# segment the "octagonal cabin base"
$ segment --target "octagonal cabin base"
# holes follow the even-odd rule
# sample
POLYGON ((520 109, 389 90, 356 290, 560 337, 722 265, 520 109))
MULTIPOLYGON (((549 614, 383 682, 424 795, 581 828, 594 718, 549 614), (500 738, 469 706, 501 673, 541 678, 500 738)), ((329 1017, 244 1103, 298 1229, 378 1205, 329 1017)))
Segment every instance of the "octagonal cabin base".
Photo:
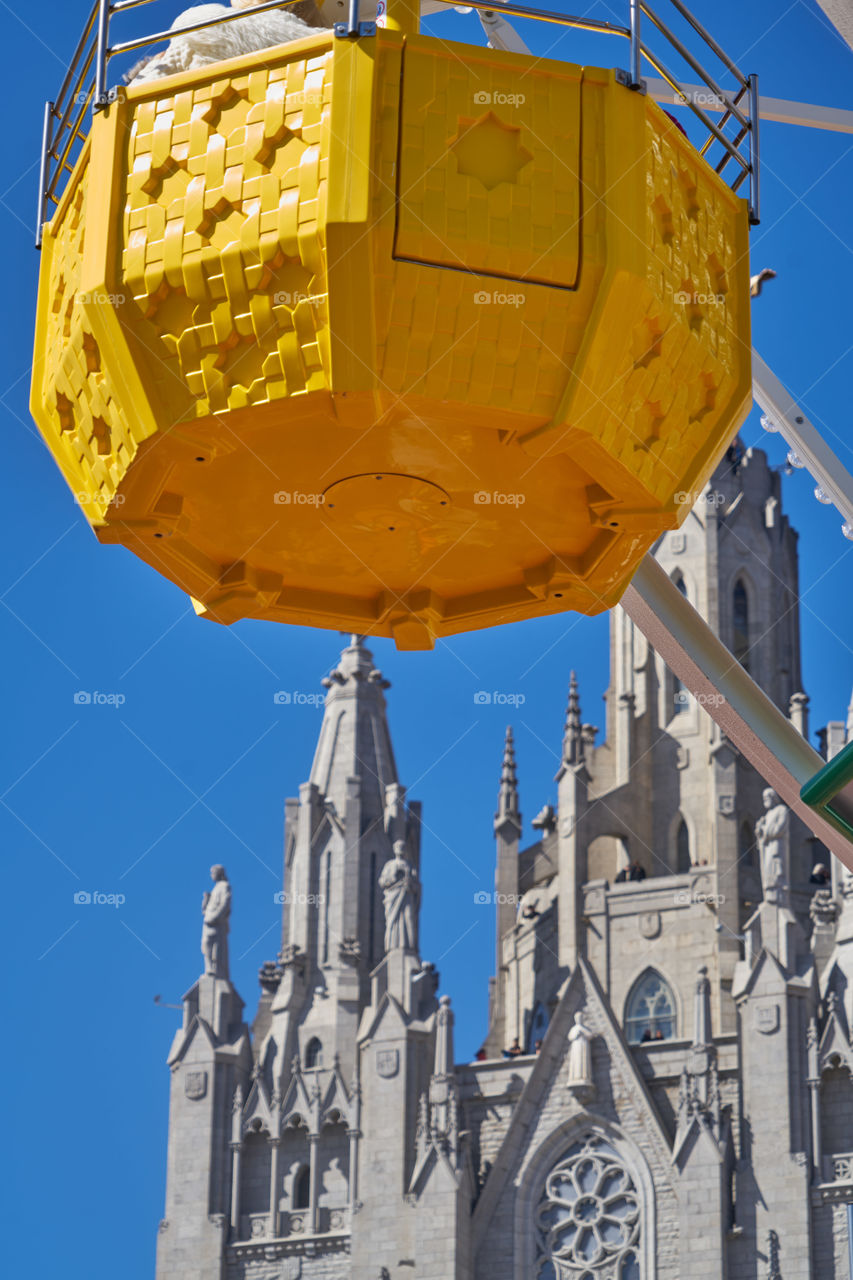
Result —
POLYGON ((99 114, 43 243, 32 409, 44 437, 101 541, 122 543, 192 596, 200 613, 223 623, 255 617, 393 637, 402 648, 431 647, 435 637, 570 609, 592 614, 617 602, 639 560, 662 532, 680 524, 748 411, 751 395, 747 210, 660 108, 607 72, 383 30, 354 42, 323 33, 250 57, 140 86, 99 114))

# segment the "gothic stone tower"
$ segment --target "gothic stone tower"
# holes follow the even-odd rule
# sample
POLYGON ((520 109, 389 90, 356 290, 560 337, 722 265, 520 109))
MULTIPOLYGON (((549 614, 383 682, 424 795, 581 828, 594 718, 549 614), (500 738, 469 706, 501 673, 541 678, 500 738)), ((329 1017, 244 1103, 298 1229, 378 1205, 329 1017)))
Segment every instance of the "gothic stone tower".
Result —
MULTIPOLYGON (((617 610, 613 611, 606 736, 583 722, 578 681, 572 675, 554 798, 532 822, 539 838, 523 847, 515 741, 506 733, 495 818, 497 949, 485 1057, 454 1063, 452 1011, 418 945, 420 816, 398 781, 388 732, 383 681, 360 637, 354 637, 329 680, 323 724, 309 780, 286 806, 282 950, 260 970, 261 998, 251 1034, 226 971, 207 972, 185 997, 185 1018, 170 1055, 172 1085, 166 1221, 161 1225, 157 1280, 847 1280, 853 1211, 853 876, 819 887, 808 882, 812 862, 829 860, 765 787, 617 610)), ((663 565, 804 733, 806 702, 800 682, 796 537, 781 511, 779 479, 758 450, 730 457, 681 531, 666 536, 656 551, 663 565)), ((848 731, 835 721, 825 735, 828 752, 843 746, 848 731)))
POLYGON ((360 638, 355 635, 326 683, 324 719, 309 779, 286 805, 281 952, 260 969, 261 996, 251 1035, 241 1019, 242 1004, 226 975, 201 978, 185 998, 185 1019, 169 1059, 172 1075, 167 1206, 158 1249, 158 1280, 369 1280, 381 1275, 412 1277, 407 1260, 420 1259, 416 1274, 429 1280, 447 1280, 467 1249, 473 1183, 460 1129, 449 998, 437 999, 438 973, 418 955, 420 812, 398 780, 386 717, 385 682, 360 638))
MULTIPOLYGON (((783 806, 785 881, 783 889, 763 887, 759 859, 764 783, 617 608, 611 614, 611 658, 604 741, 582 720, 578 682, 572 673, 554 805, 545 805, 533 823, 541 837, 526 848, 506 825, 497 827, 498 967, 492 985, 489 1054, 495 1057, 517 1037, 533 1068, 500 1143, 491 1123, 471 1124, 475 1163, 481 1172, 483 1155, 504 1171, 502 1192, 490 1171, 474 1219, 495 1213, 480 1239, 525 1261, 506 1276, 562 1277, 587 1268, 591 1277, 701 1277, 849 1279, 847 1211, 835 1199, 853 1205, 851 1014, 847 983, 850 900, 809 884, 812 866, 830 858, 783 806), (566 1057, 567 1001, 595 1037, 591 1082, 568 1099, 540 1125, 545 1155, 537 1155, 532 1088, 552 1054, 566 1057), (562 1208, 559 1184, 571 1183, 573 1204, 617 1156, 636 1197, 636 1237, 626 1251, 611 1213, 599 1191, 590 1192, 582 1214, 562 1208), (516 1118, 526 1104, 526 1134, 513 1158, 506 1153, 516 1118), (570 1222, 547 1231, 524 1225, 531 1212, 536 1224, 570 1222), (512 920, 503 905, 514 891, 519 908, 512 920), (507 1216, 515 1222, 514 1237, 496 1227, 507 1216), (526 1250, 518 1238, 525 1230, 534 1237, 526 1250)), ((801 732, 807 733, 807 700, 801 686, 796 537, 781 509, 780 478, 761 451, 733 448, 681 530, 664 536, 655 553, 671 577, 801 732)), ((518 813, 517 785, 508 799, 505 762, 498 811, 518 813)), ((833 750, 844 744, 843 726, 833 724, 825 735, 833 750)))

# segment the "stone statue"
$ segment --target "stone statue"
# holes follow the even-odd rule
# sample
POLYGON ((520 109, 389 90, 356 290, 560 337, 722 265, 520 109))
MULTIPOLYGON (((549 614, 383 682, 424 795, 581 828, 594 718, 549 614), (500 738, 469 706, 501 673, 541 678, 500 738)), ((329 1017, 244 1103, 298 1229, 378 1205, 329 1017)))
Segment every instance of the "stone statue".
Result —
POLYGON ((214 884, 212 891, 204 893, 202 904, 203 919, 202 950, 205 962, 205 975, 228 979, 229 975, 228 956, 228 935, 231 904, 231 889, 223 865, 216 864, 211 867, 210 874, 214 884))
POLYGON ((789 839, 790 811, 780 800, 774 789, 766 788, 763 793, 764 813, 756 823, 755 832, 760 854, 762 883, 764 898, 768 901, 778 901, 788 887, 789 839))
POLYGON ((582 1021, 582 1015, 579 1010, 574 1016, 574 1025, 569 1033, 568 1080, 569 1087, 578 1086, 591 1087, 593 1083, 591 1045, 594 1034, 582 1021))
POLYGON ((379 886, 383 891, 386 922, 385 937, 385 952, 400 948, 412 951, 416 950, 416 935, 417 909, 420 889, 416 871, 406 857, 404 843, 399 840, 393 843, 393 856, 384 864, 379 880, 379 886))

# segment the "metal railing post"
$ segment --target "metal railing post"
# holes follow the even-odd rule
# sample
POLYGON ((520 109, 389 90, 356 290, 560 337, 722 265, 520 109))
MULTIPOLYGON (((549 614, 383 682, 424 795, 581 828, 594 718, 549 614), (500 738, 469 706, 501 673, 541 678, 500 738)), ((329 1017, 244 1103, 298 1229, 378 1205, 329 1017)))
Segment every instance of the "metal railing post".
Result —
POLYGON ((42 146, 39 175, 39 193, 35 244, 37 249, 41 249, 44 222, 46 221, 48 198, 47 194, 50 151, 52 144, 52 126, 54 107, 54 102, 48 101, 45 105, 42 140, 42 146))
POLYGON ((100 0, 98 18, 96 61, 95 72, 95 89, 93 107, 96 110, 104 107, 107 103, 106 86, 106 73, 110 12, 110 0, 100 0))
POLYGON ((348 36, 355 37, 359 35, 359 0, 349 0, 348 15, 348 36))
POLYGON ((641 11, 641 0, 630 0, 630 64, 631 88, 641 88, 641 37, 640 33, 641 11))
POLYGON ((750 74, 748 78, 749 83, 750 115, 749 149, 750 161, 750 189, 749 206, 750 224, 757 225, 760 220, 760 160, 759 137, 759 113, 760 109, 757 74, 750 74))

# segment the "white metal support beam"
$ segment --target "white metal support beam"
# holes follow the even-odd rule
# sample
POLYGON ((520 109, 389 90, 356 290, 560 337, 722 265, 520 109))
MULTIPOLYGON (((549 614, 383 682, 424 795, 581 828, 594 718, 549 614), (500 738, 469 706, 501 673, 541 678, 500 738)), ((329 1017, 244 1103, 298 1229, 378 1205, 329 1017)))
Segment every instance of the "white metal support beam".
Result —
MULTIPOLYGON (((844 133, 853 133, 853 111, 768 97, 759 95, 759 118, 762 123, 770 121, 797 125, 844 133)), ((685 94, 705 111, 711 113, 723 113, 724 105, 706 86, 697 84, 683 84, 682 88, 685 94)), ((648 76, 645 80, 646 92, 656 101, 667 106, 683 104, 679 96, 664 79, 648 76)))
POLYGON ((649 553, 644 559, 621 600, 621 606, 659 654, 719 726, 728 739, 739 749, 786 803, 845 866, 853 872, 853 845, 800 799, 800 787, 821 769, 825 762, 751 678, 649 553))
POLYGON ((777 377, 754 348, 752 353, 754 398, 838 510, 846 522, 853 530, 853 478, 777 377))

